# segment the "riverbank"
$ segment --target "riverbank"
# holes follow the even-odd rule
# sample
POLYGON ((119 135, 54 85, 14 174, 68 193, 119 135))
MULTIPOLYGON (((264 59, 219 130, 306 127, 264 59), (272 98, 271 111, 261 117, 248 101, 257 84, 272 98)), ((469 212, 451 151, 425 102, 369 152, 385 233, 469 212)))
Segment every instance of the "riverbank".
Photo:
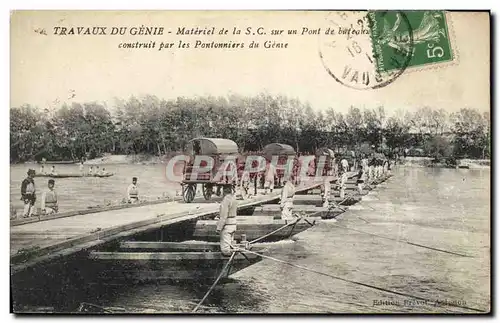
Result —
MULTIPOLYGON (((164 163, 171 157, 178 153, 170 153, 170 154, 161 156, 157 156, 144 154, 134 154, 128 155, 122 154, 118 155, 106 154, 102 157, 91 159, 85 161, 85 165, 112 165, 129 164, 131 165, 136 164, 149 165, 160 164, 164 163)), ((52 161, 48 160, 43 163, 46 165, 78 165, 80 161, 52 161)), ((10 165, 35 164, 42 164, 38 161, 30 160, 29 161, 19 162, 11 162, 10 165)))
MULTIPOLYGON (((172 157, 179 153, 171 153, 161 156, 156 156, 143 154, 123 155, 125 154, 115 155, 108 154, 101 157, 85 161, 85 165, 151 165, 164 164, 172 157)), ((445 168, 451 168, 443 163, 433 163, 433 157, 406 157, 401 165, 405 167, 422 167, 445 168)), ((468 166, 469 169, 482 169, 491 167, 491 159, 457 159, 457 164, 459 165, 468 166)), ((46 165, 55 164, 59 164, 62 162, 53 162, 47 161, 46 165)), ((35 162, 25 162, 29 164, 35 162)))
MULTIPOLYGON (((86 164, 93 165, 118 164, 128 164, 151 165, 164 163, 176 153, 171 153, 171 154, 162 156, 140 155, 109 155, 86 161, 86 164)), ((443 163, 433 163, 433 157, 407 157, 404 161, 403 166, 408 167, 426 167, 451 168, 443 163)), ((457 165, 467 166, 471 169, 491 168, 491 159, 457 159, 457 165)))
MULTIPOLYGON (((406 167, 421 167, 444 168, 454 168, 449 166, 444 163, 437 163, 433 162, 434 158, 430 157, 406 157, 401 165, 401 166, 406 167)), ((489 169, 491 166, 491 159, 457 159, 457 165, 461 167, 472 169, 489 169)))

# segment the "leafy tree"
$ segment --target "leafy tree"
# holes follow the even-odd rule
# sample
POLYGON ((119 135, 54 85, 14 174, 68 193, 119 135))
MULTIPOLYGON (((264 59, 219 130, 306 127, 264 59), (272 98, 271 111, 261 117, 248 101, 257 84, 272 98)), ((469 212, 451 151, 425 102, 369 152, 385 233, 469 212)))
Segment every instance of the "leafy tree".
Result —
POLYGON ((253 96, 245 96, 234 94, 223 97, 210 96, 189 98, 181 97, 171 100, 164 100, 152 95, 116 100, 112 109, 97 102, 64 104, 58 108, 41 110, 36 107, 26 105, 10 108, 10 162, 45 159, 50 160, 76 160, 83 157, 93 158, 106 153, 159 155, 185 150, 187 142, 197 136, 230 138, 235 141, 242 151, 258 151, 271 142, 279 142, 291 145, 300 153, 314 153, 316 149, 325 146, 335 150, 348 149, 365 150, 372 145, 386 144, 390 150, 402 148, 422 148, 430 156, 447 156, 449 147, 454 147, 453 152, 458 156, 481 157, 490 156, 491 121, 489 113, 480 114, 477 110, 466 108, 450 116, 442 109, 423 107, 412 113, 400 110, 388 117, 383 107, 362 110, 352 105, 345 115, 332 108, 317 113, 308 103, 281 95, 275 96, 265 93, 253 96))
POLYGON ((351 106, 344 120, 345 120, 346 129, 347 137, 346 144, 351 142, 351 149, 359 145, 359 143, 363 141, 364 137, 363 117, 359 108, 351 106))
POLYGON ((483 151, 487 145, 485 141, 488 132, 488 128, 482 115, 474 109, 468 108, 462 108, 459 112, 452 114, 451 119, 453 123, 452 128, 455 136, 454 140, 455 148, 455 154, 459 156, 468 157, 475 157, 483 155, 483 151))

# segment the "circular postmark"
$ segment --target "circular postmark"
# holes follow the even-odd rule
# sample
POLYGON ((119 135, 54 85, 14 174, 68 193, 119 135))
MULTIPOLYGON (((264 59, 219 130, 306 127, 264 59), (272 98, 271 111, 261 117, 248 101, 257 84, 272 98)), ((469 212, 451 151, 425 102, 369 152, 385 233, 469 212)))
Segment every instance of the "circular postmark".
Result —
POLYGON ((414 49, 412 28, 406 15, 400 11, 336 11, 328 14, 325 20, 326 24, 319 38, 319 55, 325 69, 336 81, 350 88, 363 90, 381 88, 393 82, 403 73, 410 63, 414 49))

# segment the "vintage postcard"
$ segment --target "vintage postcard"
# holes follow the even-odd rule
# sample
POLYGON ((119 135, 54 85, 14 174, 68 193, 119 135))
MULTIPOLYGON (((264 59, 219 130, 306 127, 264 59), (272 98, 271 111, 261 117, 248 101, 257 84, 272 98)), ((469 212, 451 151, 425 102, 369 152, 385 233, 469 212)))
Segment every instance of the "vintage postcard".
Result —
POLYGON ((131 314, 214 313, 263 314, 275 313, 342 314, 489 314, 491 310, 491 228, 490 11, 477 11, 49 11, 12 11, 10 19, 10 269, 11 313, 131 314))

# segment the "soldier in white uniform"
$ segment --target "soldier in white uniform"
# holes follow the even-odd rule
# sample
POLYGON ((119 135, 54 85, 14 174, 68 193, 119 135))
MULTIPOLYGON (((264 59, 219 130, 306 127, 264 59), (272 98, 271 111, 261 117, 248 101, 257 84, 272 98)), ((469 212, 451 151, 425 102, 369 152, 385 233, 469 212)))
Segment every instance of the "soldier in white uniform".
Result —
POLYGON ((329 206, 330 191, 331 189, 330 177, 328 176, 324 176, 323 179, 323 207, 324 207, 328 208, 329 206))
POLYGON ((332 155, 330 161, 330 168, 329 175, 332 176, 337 176, 338 169, 337 165, 337 161, 336 160, 335 155, 332 155))
POLYGON ((340 185, 340 198, 343 199, 344 199, 345 194, 345 190, 347 181, 348 177, 347 179, 349 169, 349 165, 347 160, 346 159, 342 159, 341 162, 341 166, 340 185))
POLYGON ((389 164, 389 160, 387 158, 384 160, 383 167, 383 175, 386 176, 388 172, 389 164))
POLYGON ((363 163, 361 163, 361 164, 359 167, 357 178, 358 193, 361 194, 363 193, 364 184, 366 180, 366 167, 363 166, 363 163))
POLYGON ((53 214, 58 212, 58 199, 57 194, 54 189, 55 183, 56 182, 52 179, 51 178, 48 182, 48 190, 43 193, 42 195, 41 206, 41 210, 44 214, 48 215, 53 214))
POLYGON ((293 217, 292 211, 293 209, 293 198, 295 194, 295 187, 293 184, 293 180, 291 179, 287 179, 283 188, 281 194, 280 206, 282 213, 281 212, 282 218, 282 219, 287 220, 291 220, 293 217))
POLYGON ((364 154, 361 160, 360 167, 362 173, 360 177, 358 172, 358 191, 361 193, 365 186, 369 181, 369 168, 368 164, 369 164, 368 158, 366 154, 364 154))
POLYGON ((369 161, 368 164, 368 182, 371 183, 375 180, 375 174, 376 160, 374 156, 371 156, 369 161))
POLYGON ((226 256, 230 256, 233 243, 234 235, 237 228, 237 223, 236 219, 238 202, 232 193, 232 189, 231 185, 224 185, 223 192, 223 199, 220 206, 220 213, 217 225, 217 231, 220 235, 220 247, 222 254, 226 256))
POLYGON ((132 182, 133 183, 129 185, 127 189, 127 194, 128 202, 131 203, 135 203, 139 202, 139 196, 138 198, 139 192, 137 185, 137 177, 133 177, 132 182))

